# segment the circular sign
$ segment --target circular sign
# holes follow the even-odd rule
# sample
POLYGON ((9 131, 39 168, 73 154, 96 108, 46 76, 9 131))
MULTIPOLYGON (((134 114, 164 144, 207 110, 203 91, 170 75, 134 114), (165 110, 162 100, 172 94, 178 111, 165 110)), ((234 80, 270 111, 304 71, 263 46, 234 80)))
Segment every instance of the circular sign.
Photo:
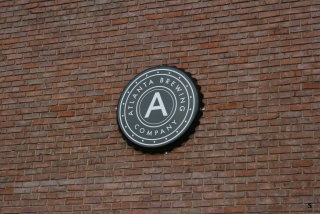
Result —
POLYGON ((186 133, 195 119, 199 109, 199 100, 198 92, 194 83, 191 78, 186 73, 179 69, 172 67, 162 66, 149 69, 136 76, 123 91, 118 106, 118 123, 121 130, 127 139, 136 145, 148 148, 155 148, 164 146, 174 142, 186 133))

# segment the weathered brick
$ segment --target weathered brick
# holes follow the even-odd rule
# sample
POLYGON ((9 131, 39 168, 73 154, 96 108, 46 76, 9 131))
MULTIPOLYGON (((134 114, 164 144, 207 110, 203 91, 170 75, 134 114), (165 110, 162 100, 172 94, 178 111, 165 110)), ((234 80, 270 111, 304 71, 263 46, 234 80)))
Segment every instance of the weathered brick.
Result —
POLYGON ((313 160, 297 160, 299 161, 295 161, 292 163, 292 167, 308 167, 313 166, 313 160))
POLYGON ((68 106, 66 105, 62 106, 53 106, 51 107, 51 111, 63 111, 67 110, 68 106))
POLYGON ((303 86, 304 89, 319 89, 320 87, 320 83, 316 82, 318 83, 314 83, 310 82, 311 83, 304 83, 303 86))
POLYGON ((123 24, 128 23, 128 18, 123 18, 119 19, 113 20, 111 21, 112 25, 114 25, 123 24))
POLYGON ((153 20, 155 19, 170 18, 182 16, 183 12, 181 11, 177 11, 175 12, 162 13, 154 14, 147 15, 147 18, 153 20))
POLYGON ((63 111, 58 113, 58 117, 71 117, 75 115, 75 111, 63 111))

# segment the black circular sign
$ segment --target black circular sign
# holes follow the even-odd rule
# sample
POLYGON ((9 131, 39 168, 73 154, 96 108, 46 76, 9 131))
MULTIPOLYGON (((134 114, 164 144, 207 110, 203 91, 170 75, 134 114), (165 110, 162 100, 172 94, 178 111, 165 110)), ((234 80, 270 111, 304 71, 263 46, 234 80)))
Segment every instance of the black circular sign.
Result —
POLYGON ((127 139, 136 145, 148 148, 156 148, 164 146, 174 142, 187 132, 190 126, 193 122, 199 110, 199 96, 195 85, 191 78, 183 71, 174 67, 161 66, 149 69, 136 76, 123 91, 118 106, 118 122, 121 130, 127 139))

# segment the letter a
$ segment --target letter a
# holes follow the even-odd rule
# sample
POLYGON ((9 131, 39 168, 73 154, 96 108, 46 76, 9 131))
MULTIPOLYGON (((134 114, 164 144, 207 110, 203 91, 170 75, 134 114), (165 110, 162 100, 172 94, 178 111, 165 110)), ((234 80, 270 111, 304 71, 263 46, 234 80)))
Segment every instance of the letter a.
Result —
POLYGON ((161 97, 159 92, 155 92, 155 93, 149 106, 145 116, 144 118, 149 118, 151 111, 156 110, 161 110, 163 115, 164 116, 168 116, 167 112, 164 105, 161 97), (159 103, 159 106, 156 106, 154 105, 156 101, 157 99, 159 103))

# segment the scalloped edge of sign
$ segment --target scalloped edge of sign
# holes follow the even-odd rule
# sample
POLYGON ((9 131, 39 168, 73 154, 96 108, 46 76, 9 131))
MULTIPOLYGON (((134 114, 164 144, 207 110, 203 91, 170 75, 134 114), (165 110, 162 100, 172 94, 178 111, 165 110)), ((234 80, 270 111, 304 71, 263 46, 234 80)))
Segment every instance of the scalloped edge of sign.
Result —
MULTIPOLYGON (((201 87, 198 84, 196 79, 192 77, 191 73, 185 71, 185 69, 182 69, 175 66, 163 65, 159 66, 156 66, 145 70, 142 72, 147 71, 153 69, 164 67, 177 69, 181 71, 190 78, 190 79, 193 83, 196 89, 196 91, 198 95, 198 110, 194 117, 193 121, 190 125, 188 130, 183 134, 175 141, 169 144, 155 148, 145 147, 140 146, 130 141, 123 133, 120 127, 118 117, 118 111, 119 109, 117 104, 117 123, 118 129, 121 134, 122 138, 126 141, 127 144, 135 149, 144 153, 155 154, 165 154, 169 152, 178 147, 182 146, 185 142, 189 140, 191 136, 195 133, 196 129, 196 128, 200 123, 200 119, 202 116, 203 112, 202 110, 204 106, 203 99, 203 95, 201 91, 201 87)), ((132 82, 130 81, 129 81, 128 85, 132 82)), ((118 103, 121 99, 121 95, 120 97, 118 103)))

